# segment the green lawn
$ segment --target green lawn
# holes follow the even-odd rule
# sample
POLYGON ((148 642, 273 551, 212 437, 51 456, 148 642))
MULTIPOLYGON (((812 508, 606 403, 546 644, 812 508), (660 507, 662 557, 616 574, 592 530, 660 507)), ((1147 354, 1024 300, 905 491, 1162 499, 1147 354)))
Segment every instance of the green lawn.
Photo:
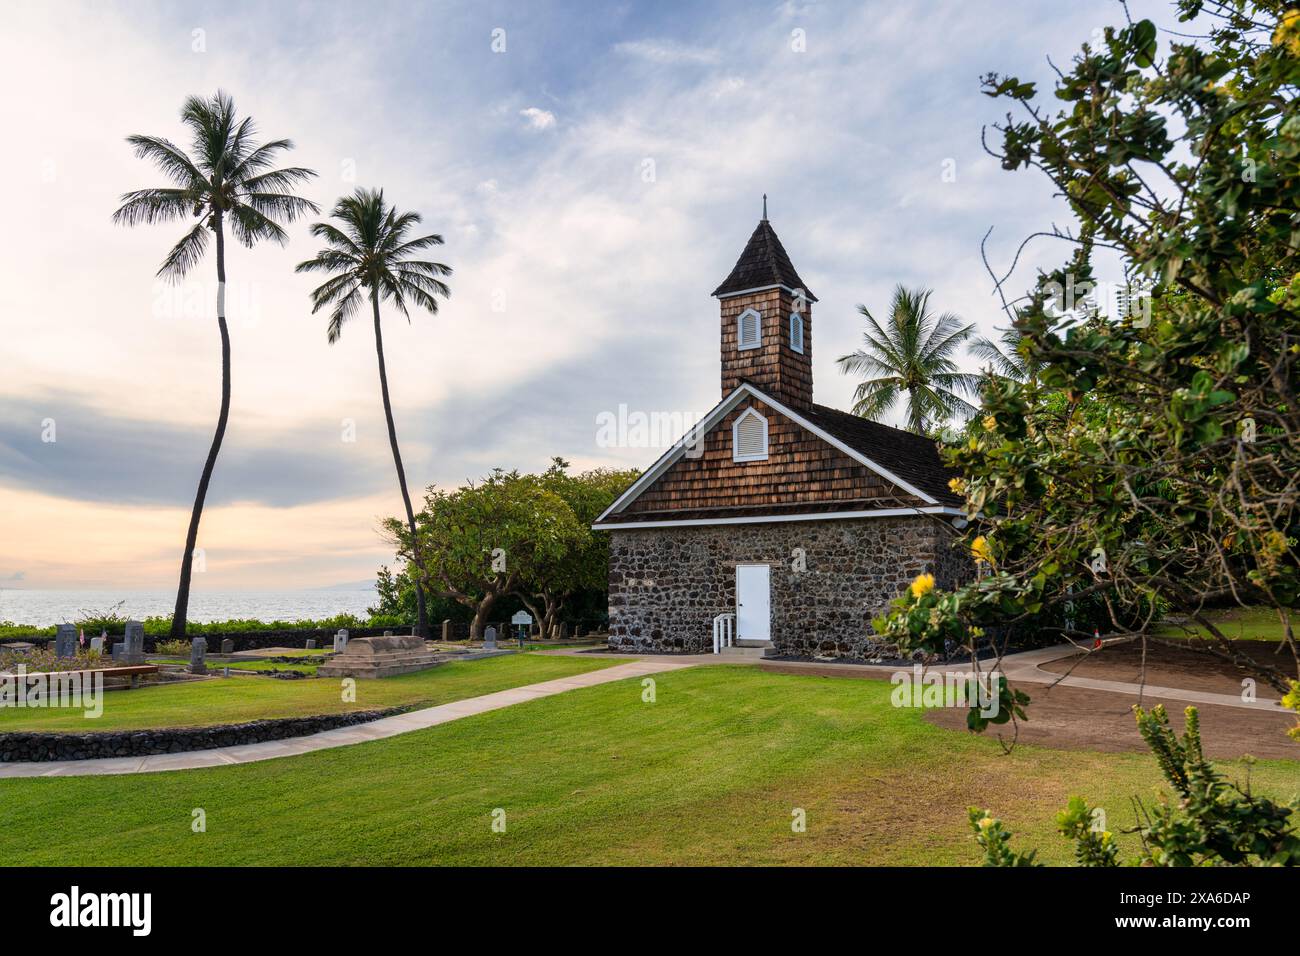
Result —
MULTIPOLYGON (((1237 640, 1282 641, 1284 635, 1282 625, 1275 610, 1271 608, 1252 607, 1209 611, 1205 615, 1227 638, 1237 640)), ((1190 629, 1176 626, 1165 627, 1159 633, 1161 637, 1186 637, 1190 635, 1209 637, 1209 632, 1199 625, 1190 625, 1190 629)))
MULTIPOLYGON (((1145 755, 1055 751, 1021 746, 1005 757, 994 740, 935 728, 916 710, 892 708, 885 682, 783 675, 737 666, 708 666, 657 675, 657 702, 642 703, 642 684, 636 679, 577 690, 382 741, 250 765, 132 777, 0 779, 0 858, 6 865, 173 864, 970 864, 978 860, 965 822, 968 804, 990 807, 1017 833, 1016 846, 1039 845, 1045 861, 1068 862, 1068 846, 1053 832, 1052 817, 1072 793, 1082 794, 1108 811, 1112 831, 1133 823, 1130 795, 1153 796, 1160 776, 1145 755), (791 812, 806 810, 807 832, 791 833, 791 812), (206 811, 207 832, 191 833, 192 810, 206 811), (492 812, 505 810, 506 833, 492 832, 492 812)), ((1300 788, 1300 763, 1261 760, 1252 773, 1257 791, 1286 796, 1300 788)))
POLYGON ((531 655, 511 655, 475 661, 451 662, 426 671, 379 680, 356 680, 356 703, 343 703, 340 679, 283 680, 248 676, 108 692, 104 696, 103 716, 87 720, 80 710, 0 708, 0 731, 37 730, 85 732, 167 726, 197 726, 243 722, 257 719, 388 708, 402 705, 429 706, 593 670, 619 663, 610 659, 531 655))

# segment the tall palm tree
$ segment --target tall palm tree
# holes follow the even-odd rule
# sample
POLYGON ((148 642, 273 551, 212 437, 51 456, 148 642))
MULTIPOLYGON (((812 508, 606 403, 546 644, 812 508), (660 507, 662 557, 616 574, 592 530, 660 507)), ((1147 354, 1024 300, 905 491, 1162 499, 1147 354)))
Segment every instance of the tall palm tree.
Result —
POLYGON ((212 98, 188 97, 180 115, 192 138, 190 153, 161 136, 132 135, 127 138, 138 157, 152 160, 174 185, 124 193, 112 221, 125 226, 196 219, 193 227, 170 249, 157 275, 171 281, 180 281, 204 256, 210 235, 215 236, 217 283, 217 319, 222 351, 222 395, 218 423, 200 479, 187 533, 170 636, 177 638, 185 635, 193 558, 204 501, 228 421, 231 389, 230 341, 225 315, 225 228, 228 220, 233 237, 249 248, 266 238, 284 245, 288 236, 277 220, 292 221, 308 212, 320 212, 317 205, 292 193, 294 188, 317 174, 302 167, 271 168, 277 154, 292 148, 291 140, 281 139, 259 144, 255 142, 256 128, 251 118, 237 119, 232 97, 219 90, 212 98))
POLYGON ((1023 346, 1023 335, 1013 327, 1001 331, 995 341, 987 337, 981 336, 972 340, 969 346, 970 353, 984 363, 986 375, 1023 382, 1036 377, 1040 364, 1031 361, 1026 357, 1023 346))
MULTIPOLYGON (((409 239, 407 233, 422 218, 415 212, 400 213, 385 202, 382 190, 357 189, 353 195, 339 199, 330 215, 340 225, 324 222, 312 226, 312 233, 327 244, 314 258, 297 265, 296 272, 326 272, 332 276, 312 292, 313 314, 327 306, 333 306, 326 334, 331 345, 339 339, 343 327, 368 297, 372 311, 380 386, 391 448, 412 541, 413 554, 418 564, 419 558, 415 519, 396 435, 388 387, 380 317, 380 300, 389 300, 410 321, 409 303, 435 314, 438 310, 437 297, 449 297, 450 289, 439 277, 452 275, 447 264, 410 258, 413 254, 444 242, 437 233, 409 239)), ((429 636, 425 594, 416 581, 417 633, 423 637, 429 636)))
POLYGON ((956 349, 972 335, 975 325, 963 325, 961 319, 950 312, 934 315, 928 310, 932 289, 909 290, 900 284, 895 289, 889 316, 883 327, 864 304, 857 307, 869 326, 864 333, 864 348, 838 358, 842 373, 868 376, 855 388, 853 413, 877 421, 901 399, 905 399, 908 430, 921 434, 956 413, 972 414, 975 408, 960 395, 976 393, 980 376, 961 372, 954 361, 956 349))

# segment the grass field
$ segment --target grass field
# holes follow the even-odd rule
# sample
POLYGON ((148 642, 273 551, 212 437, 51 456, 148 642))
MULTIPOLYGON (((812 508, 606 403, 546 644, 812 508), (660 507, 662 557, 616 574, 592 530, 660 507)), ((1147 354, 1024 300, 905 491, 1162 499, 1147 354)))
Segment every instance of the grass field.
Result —
POLYGON ((339 679, 284 680, 249 676, 109 692, 104 695, 103 716, 86 720, 80 710, 0 708, 0 732, 23 730, 86 732, 170 726, 203 726, 270 718, 389 708, 403 705, 429 706, 593 670, 619 663, 608 659, 529 655, 511 655, 470 662, 451 662, 426 671, 379 680, 357 680, 355 703, 342 702, 339 679))
MULTIPOLYGON (((1227 638, 1235 640, 1280 641, 1284 638, 1283 628, 1276 611, 1271 608, 1251 607, 1206 611, 1206 616, 1227 638)), ((1168 626, 1157 632, 1164 637, 1210 636, 1209 632, 1199 625, 1190 624, 1186 627, 1168 626)))
MULTIPOLYGON (((1106 809, 1113 832, 1133 823, 1130 795, 1152 798, 1161 782, 1153 761, 1144 755, 1061 751, 1020 746, 1004 757, 995 740, 936 728, 917 710, 893 708, 885 682, 782 675, 736 666, 708 666, 657 675, 656 703, 642 703, 642 684, 634 679, 573 691, 377 742, 249 765, 134 777, 0 779, 0 858, 6 865, 175 864, 971 864, 978 859, 966 826, 967 805, 988 806, 1015 830, 1017 847, 1039 846, 1046 862, 1069 862, 1069 848, 1053 831, 1052 817, 1074 793, 1106 809), (791 832, 792 810, 806 811, 807 832, 791 832), (192 810, 205 810, 207 832, 191 832, 192 810), (506 833, 492 832, 492 813, 505 812, 506 833)), ((1300 791, 1300 763, 1261 760, 1251 775, 1257 791, 1281 796, 1300 791)), ((484 671, 511 667, 508 658, 464 665, 484 671)), ((1244 774, 1243 764, 1225 764, 1232 775, 1244 774)))

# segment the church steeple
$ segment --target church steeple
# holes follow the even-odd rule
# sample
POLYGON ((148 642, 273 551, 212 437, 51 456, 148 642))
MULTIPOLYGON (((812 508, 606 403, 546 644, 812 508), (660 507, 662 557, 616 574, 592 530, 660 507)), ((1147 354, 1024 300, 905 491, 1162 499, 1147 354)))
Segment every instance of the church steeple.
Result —
POLYGON ((763 216, 729 275, 712 294, 721 301, 722 391, 724 397, 746 380, 794 409, 807 409, 812 405, 811 324, 812 303, 817 301, 799 276, 767 218, 767 196, 763 196, 763 216))

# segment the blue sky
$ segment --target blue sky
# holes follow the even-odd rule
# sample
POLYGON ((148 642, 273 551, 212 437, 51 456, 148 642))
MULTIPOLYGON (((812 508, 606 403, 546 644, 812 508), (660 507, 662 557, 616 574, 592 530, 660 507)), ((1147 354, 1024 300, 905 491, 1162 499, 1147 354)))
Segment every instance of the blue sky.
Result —
MULTIPOLYGON (((1000 262, 1028 232, 1067 219, 1041 176, 1004 172, 980 147, 980 131, 1004 110, 979 92, 979 75, 993 69, 1043 81, 1101 26, 1123 21, 1118 3, 1083 3, 311 4, 55 4, 8 11, 0 48, 4 126, 27 134, 0 155, 0 172, 17 185, 12 220, 32 227, 0 234, 0 329, 9 352, 0 386, 0 577, 34 586, 151 587, 171 584, 193 489, 217 410, 219 377, 210 259, 181 288, 160 288, 152 277, 176 227, 116 228, 108 221, 120 192, 159 181, 122 141, 133 131, 180 137, 177 113, 184 96, 226 88, 268 136, 295 139, 292 161, 321 171, 306 193, 325 207, 357 185, 379 186, 447 240, 438 257, 454 267, 453 295, 437 316, 387 317, 386 336, 398 428, 412 485, 456 484, 499 466, 540 469, 557 453, 579 465, 647 466, 657 449, 599 447, 596 416, 619 408, 701 414, 718 400, 717 304, 708 295, 735 262, 769 194, 771 222, 815 295, 813 358, 817 401, 846 408, 853 385, 833 363, 859 343, 858 302, 883 312, 895 283, 933 287, 935 303, 992 332, 1001 321, 978 251, 988 227, 1000 262), (41 441, 46 419, 56 422, 57 442, 41 441)), ((201 533, 210 569, 196 587, 320 586, 368 577, 387 552, 376 525, 400 507, 383 428, 370 330, 359 323, 331 348, 306 303, 312 281, 291 271, 316 248, 302 223, 287 248, 235 249, 229 258, 235 405, 201 533), (355 422, 356 442, 342 441, 346 421, 355 422)), ((1017 278, 1022 287, 1062 249, 1033 250, 1017 278)), ((1169 5, 1137 3, 1130 9, 1177 28, 1169 5)))

